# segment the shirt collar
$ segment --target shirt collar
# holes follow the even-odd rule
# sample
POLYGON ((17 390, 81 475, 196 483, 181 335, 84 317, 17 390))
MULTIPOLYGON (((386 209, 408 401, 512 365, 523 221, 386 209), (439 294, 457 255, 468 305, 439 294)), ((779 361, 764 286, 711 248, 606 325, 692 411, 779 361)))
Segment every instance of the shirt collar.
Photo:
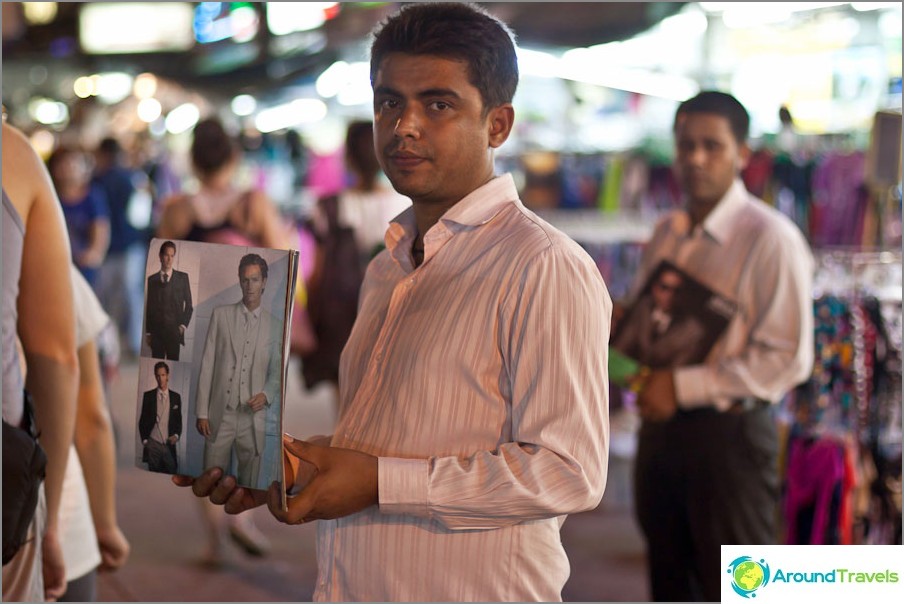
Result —
POLYGON ((252 311, 245 306, 243 302, 240 302, 241 309, 244 315, 247 317, 250 315, 255 318, 259 318, 263 307, 262 305, 258 305, 256 309, 252 311))
MULTIPOLYGON (((445 231, 450 235, 468 228, 478 227, 490 221, 508 204, 518 200, 518 192, 511 174, 505 174, 492 179, 463 198, 444 213, 436 224, 425 235, 425 241, 432 238, 435 231, 445 231)), ((392 256, 396 257, 396 248, 406 245, 410 246, 416 235, 416 226, 413 208, 409 207, 392 221, 385 237, 385 243, 392 256)))
POLYGON ((747 197, 747 192, 740 178, 736 178, 732 185, 720 201, 706 217, 702 225, 703 230, 719 243, 723 242, 731 236, 733 225, 737 223, 737 218, 742 209, 744 202, 747 197))
POLYGON ((161 395, 166 396, 168 391, 168 389, 166 390, 164 390, 158 387, 157 390, 158 395, 161 395))

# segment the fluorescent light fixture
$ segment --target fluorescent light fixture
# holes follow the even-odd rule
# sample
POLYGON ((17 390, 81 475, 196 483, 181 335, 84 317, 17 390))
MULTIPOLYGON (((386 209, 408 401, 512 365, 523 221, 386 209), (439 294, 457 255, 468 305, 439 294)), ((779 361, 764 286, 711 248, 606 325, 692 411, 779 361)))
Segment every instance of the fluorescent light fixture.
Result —
POLYGON ((298 99, 289 103, 275 106, 260 111, 255 119, 255 125, 260 132, 266 133, 310 123, 318 122, 327 116, 327 105, 318 99, 298 99))
POLYGON ((184 51, 190 49, 194 43, 192 28, 193 9, 190 3, 179 2, 91 3, 85 2, 79 9, 79 38, 82 49, 88 54, 107 54, 173 51, 184 51))
POLYGON ((238 116, 247 116, 253 114, 257 106, 257 101, 253 96, 246 94, 242 94, 233 98, 231 102, 231 108, 234 114, 238 116))
POLYGON ((699 4, 703 10, 710 13, 721 13, 724 24, 728 27, 734 29, 748 28, 785 21, 795 13, 834 7, 849 4, 844 2, 703 2, 699 4))
POLYGON ((554 77, 678 101, 682 101, 694 95, 699 89, 697 82, 687 77, 637 68, 610 66, 601 61, 599 52, 584 48, 568 50, 560 59, 539 51, 520 49, 518 53, 519 63, 519 70, 522 74, 540 77, 554 77))
POLYGON ((315 88, 318 94, 324 98, 331 98, 337 95, 348 78, 349 64, 341 60, 335 62, 322 72, 316 81, 315 88))
POLYGON ((336 98, 341 105, 350 106, 372 104, 373 95, 370 80, 369 62, 361 62, 347 63, 343 61, 337 61, 325 70, 318 78, 315 85, 316 92, 323 98, 336 98))
POLYGON ((198 121, 200 117, 200 112, 197 106, 192 103, 185 103, 173 109, 166 117, 165 120, 166 130, 172 134, 180 134, 192 128, 198 121))
POLYGON ((522 48, 517 48, 517 55, 519 72, 531 75, 537 77, 544 77, 551 78, 558 77, 559 69, 559 59, 556 57, 546 52, 522 48))
POLYGON ((882 9, 893 9, 897 8, 900 12, 902 4, 899 2, 852 2, 850 7, 859 12, 863 12, 882 9))
POLYGON ((162 113, 162 107, 159 101, 154 98, 145 98, 138 103, 137 108, 139 119, 146 123, 151 123, 158 119, 162 113))
POLYGON ((307 31, 315 29, 321 26, 337 12, 339 2, 266 2, 267 25, 271 33, 278 36, 300 31, 307 31))
POLYGON ((73 91, 77 97, 84 99, 96 94, 96 89, 94 81, 91 77, 85 76, 81 76, 76 79, 73 84, 73 91))
POLYGON ((120 102, 131 94, 133 86, 133 77, 127 73, 119 72, 111 72, 98 75, 96 91, 96 96, 103 102, 111 105, 120 102))
POLYGON ((46 125, 53 125, 65 123, 69 118, 68 108, 64 103, 44 98, 34 98, 28 104, 29 115, 37 122, 46 125))

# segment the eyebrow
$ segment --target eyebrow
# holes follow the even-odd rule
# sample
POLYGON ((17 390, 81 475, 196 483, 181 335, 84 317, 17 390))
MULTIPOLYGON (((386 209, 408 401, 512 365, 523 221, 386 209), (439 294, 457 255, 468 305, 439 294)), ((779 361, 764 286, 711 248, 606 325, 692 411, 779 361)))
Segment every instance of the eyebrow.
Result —
MULTIPOLYGON (((430 88, 424 90, 418 91, 415 96, 418 98, 439 97, 448 97, 458 99, 462 98, 458 93, 451 89, 445 88, 430 88)), ((406 96, 399 91, 387 86, 379 86, 374 90, 375 95, 385 95, 398 97, 402 97, 406 96)))

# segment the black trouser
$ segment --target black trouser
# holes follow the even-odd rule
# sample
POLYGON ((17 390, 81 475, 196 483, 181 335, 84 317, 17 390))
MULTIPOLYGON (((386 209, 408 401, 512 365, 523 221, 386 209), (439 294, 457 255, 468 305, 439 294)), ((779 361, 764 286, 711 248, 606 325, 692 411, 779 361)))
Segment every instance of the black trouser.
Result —
POLYGON ((776 543, 775 519, 779 495, 779 480, 777 466, 778 441, 776 427, 767 408, 758 408, 750 411, 720 413, 710 408, 680 413, 667 422, 644 422, 641 428, 635 467, 635 512, 647 542, 652 599, 656 601, 720 601, 721 581, 725 571, 721 566, 721 545, 742 544, 752 545, 776 543))
POLYGON ((93 569, 86 574, 67 583, 65 593, 56 601, 61 602, 95 602, 97 599, 97 570, 93 569))
POLYGON ((179 360, 180 348, 180 337, 178 332, 174 335, 165 335, 151 334, 150 341, 150 345, 153 358, 175 360, 179 360))

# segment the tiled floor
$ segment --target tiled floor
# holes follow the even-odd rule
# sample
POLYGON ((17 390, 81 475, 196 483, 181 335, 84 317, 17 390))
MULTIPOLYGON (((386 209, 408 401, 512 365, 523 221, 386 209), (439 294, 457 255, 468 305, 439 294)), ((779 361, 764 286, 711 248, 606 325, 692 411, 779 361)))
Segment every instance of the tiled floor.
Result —
MULTIPOLYGON (((119 378, 112 388, 113 412, 119 440, 118 505, 120 522, 133 547, 130 562, 116 573, 101 575, 99 582, 99 601, 310 601, 316 572, 314 554, 314 527, 309 524, 291 528, 275 521, 264 508, 253 511, 259 528, 272 540, 272 550, 268 558, 250 558, 237 549, 229 546, 226 566, 214 572, 198 564, 204 543, 198 503, 190 492, 174 487, 167 476, 148 473, 132 467, 131 454, 134 434, 137 385, 137 363, 123 364, 119 378)), ((642 541, 630 512, 628 461, 612 458, 609 485, 602 504, 594 511, 571 516, 562 527, 562 540, 572 564, 572 574, 562 594, 566 601, 647 601, 642 541)), ((331 432, 334 417, 330 395, 326 389, 305 393, 297 380, 297 368, 290 368, 289 400, 298 402, 287 410, 286 427, 290 433, 301 435, 331 432)))

